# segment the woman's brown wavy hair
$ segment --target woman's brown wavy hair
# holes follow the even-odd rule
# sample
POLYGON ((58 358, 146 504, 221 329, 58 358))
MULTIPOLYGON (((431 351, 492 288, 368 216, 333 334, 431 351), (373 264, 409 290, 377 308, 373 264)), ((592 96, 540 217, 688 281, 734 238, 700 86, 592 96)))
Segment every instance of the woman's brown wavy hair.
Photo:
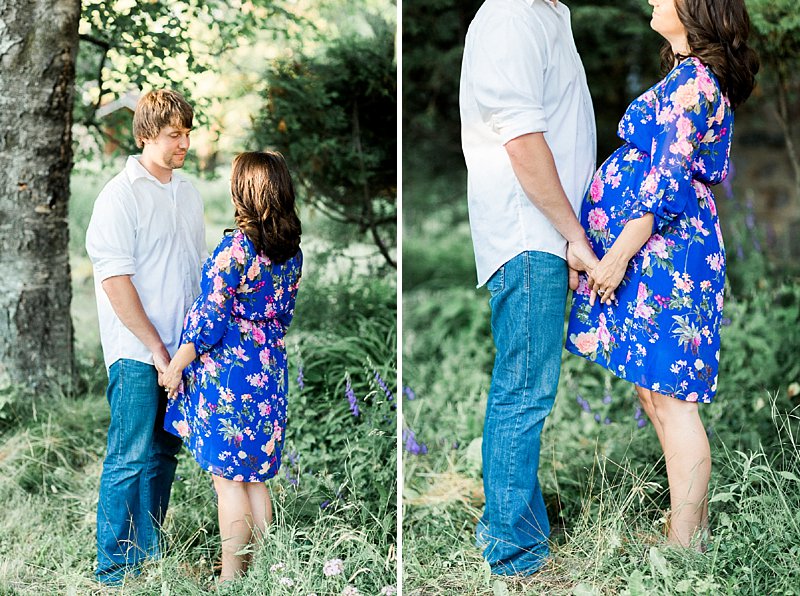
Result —
POLYGON ((235 211, 234 216, 237 227, 253 242, 257 251, 276 263, 282 263, 294 256, 298 252, 301 234, 301 224, 296 211, 294 186, 286 163, 280 152, 248 152, 237 155, 233 161, 231 181, 231 193, 235 211))
MULTIPOLYGON (((715 74, 723 93, 730 101, 734 110, 748 98, 755 84, 755 76, 759 68, 759 60, 754 50, 747 45, 750 29, 750 19, 743 0, 675 0, 676 12, 687 33, 687 39, 691 54, 701 60, 715 74)), ((680 60, 687 56, 675 56, 668 42, 661 50, 662 67, 666 73, 673 68, 676 58, 680 60)))

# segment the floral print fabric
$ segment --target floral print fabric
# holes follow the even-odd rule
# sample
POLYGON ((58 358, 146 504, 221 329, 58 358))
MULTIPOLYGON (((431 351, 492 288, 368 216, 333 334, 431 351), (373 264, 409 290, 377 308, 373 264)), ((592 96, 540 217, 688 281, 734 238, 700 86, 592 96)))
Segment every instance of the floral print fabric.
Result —
POLYGON ((255 247, 245 234, 238 230, 226 234, 203 268, 201 293, 186 316, 181 343, 193 342, 198 356, 184 371, 182 383, 175 398, 169 400, 164 425, 166 430, 181 437, 200 465, 214 474, 236 481, 264 481, 274 476, 279 469, 286 425, 288 374, 284 337, 293 315, 302 262, 301 252, 282 264, 274 264, 266 257, 256 253, 255 247))
POLYGON ((620 377, 642 387, 686 401, 710 403, 716 392, 725 267, 725 252, 713 195, 709 186, 721 182, 727 176, 733 119, 730 103, 722 93, 713 74, 697 58, 688 58, 676 66, 666 77, 631 103, 619 124, 618 135, 626 143, 614 152, 597 171, 582 205, 581 219, 597 257, 602 258, 629 220, 654 213, 653 235, 629 263, 626 275, 616 292, 617 304, 590 306, 587 279, 582 273, 578 290, 574 292, 566 348, 571 352, 602 365, 620 377))

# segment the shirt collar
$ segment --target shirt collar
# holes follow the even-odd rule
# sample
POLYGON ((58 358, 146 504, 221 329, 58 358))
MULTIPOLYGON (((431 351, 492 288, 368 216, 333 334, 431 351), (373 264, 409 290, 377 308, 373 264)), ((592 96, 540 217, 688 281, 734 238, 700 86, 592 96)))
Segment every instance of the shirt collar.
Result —
MULTIPOLYGON (((161 182, 150 173, 140 162, 140 156, 129 156, 126 163, 125 170, 131 184, 133 184, 137 179, 144 178, 151 180, 161 186, 165 186, 161 182)), ((186 180, 179 174, 173 170, 172 175, 172 181, 174 181, 176 185, 186 180)))

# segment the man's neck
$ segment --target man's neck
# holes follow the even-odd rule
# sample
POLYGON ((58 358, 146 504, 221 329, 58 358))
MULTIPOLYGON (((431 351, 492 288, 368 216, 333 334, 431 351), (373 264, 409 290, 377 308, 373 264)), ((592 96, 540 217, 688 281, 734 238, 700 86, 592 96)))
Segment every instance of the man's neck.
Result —
POLYGON ((163 184, 166 184, 170 182, 172 178, 172 169, 163 167, 159 165, 145 153, 143 152, 139 162, 148 172, 163 184))

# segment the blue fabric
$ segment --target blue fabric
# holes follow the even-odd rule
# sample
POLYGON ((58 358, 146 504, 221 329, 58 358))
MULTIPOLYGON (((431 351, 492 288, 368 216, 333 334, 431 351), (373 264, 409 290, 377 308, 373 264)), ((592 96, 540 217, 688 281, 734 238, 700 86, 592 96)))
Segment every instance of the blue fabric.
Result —
POLYGON ((99 581, 110 584, 119 583, 126 572, 133 571, 145 557, 159 557, 159 530, 167 509, 181 442, 162 429, 166 398, 165 392, 158 386, 156 369, 151 365, 129 359, 119 359, 109 369, 107 397, 111 411, 111 420, 108 432, 107 451, 101 478, 97 514, 97 550, 98 566, 95 574, 99 581))
POLYGON ((715 203, 709 185, 719 183, 727 176, 733 119, 732 111, 712 72, 694 57, 681 62, 665 78, 630 104, 619 125, 619 135, 625 142, 598 169, 582 206, 581 219, 597 257, 604 257, 629 220, 650 212, 654 214, 653 234, 629 264, 625 277, 616 291, 617 304, 590 306, 586 275, 581 275, 580 287, 574 292, 566 349, 601 365, 616 375, 639 386, 683 400, 709 404, 716 393, 719 355, 719 328, 722 316, 725 272, 725 250, 715 203))
POLYGON ((563 259, 548 253, 527 250, 503 265, 490 279, 487 286, 491 294, 492 325, 496 354, 484 425, 482 450, 485 509, 476 531, 477 542, 484 547, 484 557, 490 564, 493 573, 504 575, 533 573, 541 567, 549 554, 548 540, 550 528, 538 476, 541 431, 555 399, 560 370, 567 289, 567 266, 563 259))
POLYGON ((182 383, 175 398, 169 401, 165 421, 165 429, 181 437, 203 469, 230 480, 256 482, 267 480, 279 471, 287 419, 288 375, 284 336, 293 316, 302 263, 301 252, 280 265, 257 253, 252 242, 240 230, 225 235, 203 267, 201 293, 187 314, 181 343, 194 342, 198 357, 184 370, 182 383))

